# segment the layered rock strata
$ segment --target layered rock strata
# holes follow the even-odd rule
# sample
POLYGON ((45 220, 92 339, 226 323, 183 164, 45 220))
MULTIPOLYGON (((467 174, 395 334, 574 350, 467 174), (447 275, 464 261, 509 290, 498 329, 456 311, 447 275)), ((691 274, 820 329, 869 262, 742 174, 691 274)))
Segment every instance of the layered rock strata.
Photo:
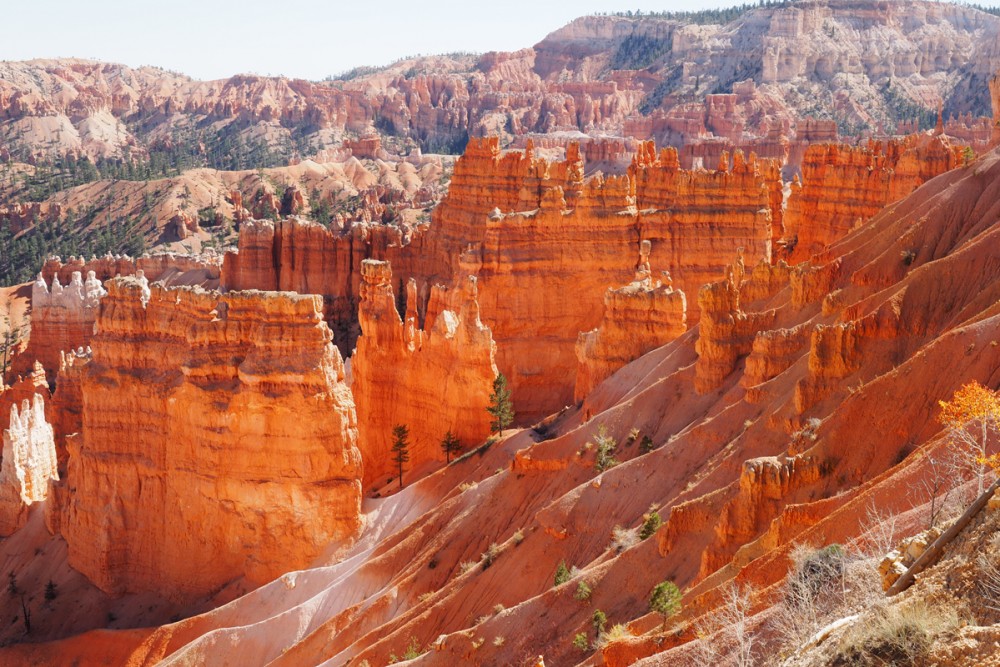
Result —
MULTIPOLYGON (((407 425, 410 435, 410 469, 430 460, 446 459, 440 444, 447 430, 456 436, 463 447, 481 443, 490 432, 490 417, 486 410, 497 370, 494 361, 495 346, 489 329, 480 322, 476 278, 470 275, 454 296, 454 310, 444 309, 435 315, 432 323, 423 328, 415 307, 416 283, 409 282, 405 320, 400 320, 392 285, 392 270, 388 263, 365 259, 362 265, 361 301, 359 315, 362 332, 351 365, 353 394, 356 401, 366 486, 396 473, 391 459, 392 429, 395 424, 407 425)), ((433 301, 444 300, 443 296, 433 295, 433 301)))
POLYGON ((582 401, 597 385, 629 362, 683 334, 686 330, 686 298, 683 291, 673 289, 669 274, 665 272, 662 281, 654 279, 651 273, 649 259, 651 243, 643 240, 640 249, 640 258, 634 281, 622 287, 607 289, 604 300, 604 316, 600 326, 592 331, 580 333, 575 351, 579 362, 574 393, 575 401, 582 401))
POLYGON ((8 536, 25 524, 28 507, 33 503, 45 500, 50 479, 59 480, 53 429, 46 420, 44 398, 39 394, 34 394, 31 400, 25 399, 19 411, 16 405, 11 408, 9 426, 3 432, 3 457, 0 466, 0 536, 8 536))
POLYGON ((741 290, 746 273, 742 256, 728 269, 725 280, 703 286, 698 295, 698 303, 701 313, 699 336, 695 347, 699 357, 695 367, 695 389, 700 393, 706 393, 721 387, 727 378, 736 368, 738 361, 751 353, 757 334, 771 326, 775 318, 774 309, 763 312, 745 312, 741 307, 741 290))
POLYGON ((31 331, 28 345, 15 361, 14 370, 18 371, 37 361, 42 364, 50 381, 54 380, 61 363, 61 355, 64 351, 86 346, 92 337, 101 299, 107 293, 93 271, 88 272, 86 281, 82 280, 80 272, 74 271, 68 284, 64 287, 56 274, 52 277, 51 290, 42 275, 39 275, 32 287, 32 302, 31 331))
POLYGON ((68 499, 59 523, 67 543, 69 563, 106 592, 157 591, 180 601, 203 595, 242 575, 255 585, 310 563, 325 547, 350 538, 359 527, 361 465, 353 400, 344 379, 344 366, 322 317, 319 297, 255 292, 214 293, 198 288, 149 287, 132 277, 110 280, 92 343, 93 360, 82 368, 82 435, 69 440, 68 499))
POLYGON ((876 214, 887 205, 903 198, 929 179, 960 165, 963 161, 961 148, 953 145, 945 138, 914 135, 900 141, 879 142, 871 140, 866 146, 852 147, 835 144, 811 145, 806 151, 802 166, 802 180, 793 182, 785 216, 785 252, 792 261, 800 261, 821 250, 876 214))
MULTIPOLYGON (((773 232, 772 193, 767 180, 778 175, 774 164, 738 153, 722 161, 716 171, 682 171, 673 148, 657 152, 652 142, 644 142, 625 175, 584 179, 584 162, 577 144, 568 144, 564 160, 550 161, 537 157, 530 141, 524 151, 501 152, 497 138, 471 139, 463 157, 456 163, 449 194, 434 211, 430 226, 405 227, 363 224, 335 231, 299 220, 246 224, 241 232, 239 253, 226 254, 222 282, 229 289, 282 289, 324 295, 326 314, 342 351, 349 352, 357 335, 357 312, 362 259, 391 261, 393 272, 391 283, 399 297, 411 277, 417 282, 417 314, 433 321, 432 284, 459 285, 469 275, 477 275, 482 318, 498 344, 496 364, 510 381, 517 410, 525 420, 541 417, 573 401, 577 362, 575 350, 578 334, 599 326, 607 286, 625 284, 634 276, 634 260, 642 240, 652 240, 662 252, 662 262, 680 291, 693 294, 703 283, 721 278, 738 247, 754 262, 770 259, 773 232)), ((697 320, 697 313, 688 313, 689 324, 697 320)))

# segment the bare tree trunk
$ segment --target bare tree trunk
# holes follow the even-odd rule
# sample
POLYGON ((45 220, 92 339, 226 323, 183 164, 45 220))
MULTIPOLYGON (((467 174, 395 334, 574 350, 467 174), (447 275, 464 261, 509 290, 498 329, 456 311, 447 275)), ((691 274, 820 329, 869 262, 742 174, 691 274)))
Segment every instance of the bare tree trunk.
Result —
POLYGON ((956 521, 956 522, 937 538, 893 584, 887 591, 887 596, 892 596, 905 590, 913 583, 915 576, 936 562, 942 552, 944 547, 958 535, 987 504, 996 489, 1000 487, 1000 479, 997 479, 982 493, 956 521))

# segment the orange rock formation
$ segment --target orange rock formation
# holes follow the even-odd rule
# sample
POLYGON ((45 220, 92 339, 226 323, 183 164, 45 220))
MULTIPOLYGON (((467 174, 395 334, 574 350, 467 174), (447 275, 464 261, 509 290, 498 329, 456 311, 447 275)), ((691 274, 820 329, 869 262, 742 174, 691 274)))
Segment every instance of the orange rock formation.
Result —
POLYGON ((802 166, 802 182, 793 182, 784 219, 786 252, 791 261, 800 261, 825 248, 874 215, 887 205, 903 198, 924 182, 962 163, 961 149, 944 138, 913 135, 901 141, 879 142, 871 141, 865 146, 855 148, 833 144, 811 145, 806 151, 802 166))
POLYGON ((643 240, 640 249, 640 260, 636 270, 635 280, 624 287, 607 289, 604 301, 604 316, 600 326, 593 331, 581 333, 577 343, 576 352, 579 363, 574 395, 576 401, 582 401, 591 390, 623 366, 653 349, 682 335, 687 330, 686 311, 686 298, 683 291, 673 289, 669 274, 664 274, 665 282, 652 279, 649 260, 651 243, 643 240))
MULTIPOLYGON (((410 468, 428 461, 445 459, 439 443, 449 429, 464 447, 481 443, 490 432, 490 417, 486 411, 496 372, 494 361, 495 346, 490 331, 480 321, 475 277, 470 276, 455 297, 455 310, 442 310, 429 317, 422 328, 416 309, 416 284, 412 279, 408 286, 406 320, 400 320, 393 294, 391 268, 387 262, 363 260, 359 317, 362 333, 351 361, 352 391, 356 403, 366 486, 394 471, 390 450, 392 443, 391 431, 394 424, 408 425, 410 434, 410 468)), ((433 293, 432 302, 444 301, 444 297, 433 293)))
POLYGON ((361 224, 339 231, 296 220, 247 224, 241 232, 239 252, 225 257, 222 282, 229 289, 282 289, 325 295, 325 314, 342 352, 349 353, 355 340, 361 261, 367 258, 391 261, 394 274, 392 284, 400 293, 411 277, 417 282, 417 313, 427 313, 433 284, 455 285, 469 275, 477 275, 481 315, 497 344, 497 367, 510 381, 517 410, 524 420, 538 418, 572 402, 577 366, 575 349, 578 334, 599 326, 607 286, 626 283, 632 278, 640 241, 651 239, 662 252, 663 263, 681 292, 694 293, 704 282, 719 279, 740 246, 753 261, 770 259, 773 213, 769 179, 777 178, 777 165, 738 153, 714 171, 682 171, 672 148, 657 152, 651 141, 642 144, 626 175, 584 179, 584 166, 577 144, 568 145, 565 160, 551 162, 537 157, 530 141, 524 151, 501 153, 497 138, 471 139, 464 156, 457 162, 448 195, 435 210, 430 226, 413 228, 361 224))
POLYGON ((319 297, 237 291, 222 295, 196 288, 166 289, 131 277, 110 280, 92 343, 94 360, 82 367, 83 416, 81 437, 69 441, 68 499, 59 524, 69 547, 69 562, 106 592, 156 591, 179 600, 203 595, 242 575, 258 585, 288 570, 304 567, 327 546, 350 538, 358 530, 361 468, 353 402, 344 379, 344 367, 322 318, 319 297))
POLYGON ((31 331, 28 346, 15 360, 14 371, 19 372, 37 361, 42 364, 50 381, 54 379, 60 367, 61 352, 87 346, 92 336, 101 298, 107 293, 93 271, 88 272, 86 281, 81 280, 81 272, 73 271, 68 285, 64 287, 55 275, 52 280, 51 291, 41 274, 32 286, 32 302, 31 331))

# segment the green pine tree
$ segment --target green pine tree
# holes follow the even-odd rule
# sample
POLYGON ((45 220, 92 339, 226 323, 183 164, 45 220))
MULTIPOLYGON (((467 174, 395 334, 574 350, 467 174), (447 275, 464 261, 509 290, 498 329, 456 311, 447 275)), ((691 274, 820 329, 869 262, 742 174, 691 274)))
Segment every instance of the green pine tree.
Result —
POLYGON ((450 456, 455 453, 460 449, 460 443, 457 437, 449 430, 448 430, 441 442, 441 447, 446 455, 446 463, 450 465, 450 456))
POLYGON ((512 403, 512 394, 508 387, 505 376, 501 372, 495 379, 493 385, 493 392, 490 396, 490 404, 487 410, 493 418, 491 422, 491 432, 496 433, 502 436, 504 429, 512 423, 515 415, 512 403))
POLYGON ((409 432, 407 426, 399 424, 394 426, 393 431, 393 435, 394 441, 392 446, 393 460, 398 466, 399 482, 400 491, 403 487, 402 479, 404 470, 404 464, 409 463, 409 432))
POLYGON ((681 606, 681 594, 677 586, 673 582, 665 581, 657 585, 652 591, 649 603, 650 610, 661 614, 663 624, 662 627, 665 628, 667 618, 680 610, 681 606))

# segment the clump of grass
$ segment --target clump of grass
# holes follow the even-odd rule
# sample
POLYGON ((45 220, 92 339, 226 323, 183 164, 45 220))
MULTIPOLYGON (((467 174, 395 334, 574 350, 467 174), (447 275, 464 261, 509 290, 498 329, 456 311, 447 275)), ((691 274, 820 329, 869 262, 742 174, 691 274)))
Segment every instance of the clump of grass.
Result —
POLYGON ((498 544, 493 542, 481 556, 481 569, 484 570, 488 569, 496 560, 502 552, 502 550, 498 544))
POLYGON ((613 457, 617 444, 613 438, 607 434, 606 428, 602 425, 599 429, 598 434, 595 438, 596 451, 595 464, 595 468, 599 473, 618 465, 619 461, 613 457))
POLYGON ((959 625, 958 615, 953 609, 945 608, 932 609, 923 603, 891 605, 879 608, 854 624, 841 640, 831 664, 837 666, 856 665, 862 667, 871 667, 894 664, 903 665, 915 664, 927 651, 936 636, 953 629, 959 625))

